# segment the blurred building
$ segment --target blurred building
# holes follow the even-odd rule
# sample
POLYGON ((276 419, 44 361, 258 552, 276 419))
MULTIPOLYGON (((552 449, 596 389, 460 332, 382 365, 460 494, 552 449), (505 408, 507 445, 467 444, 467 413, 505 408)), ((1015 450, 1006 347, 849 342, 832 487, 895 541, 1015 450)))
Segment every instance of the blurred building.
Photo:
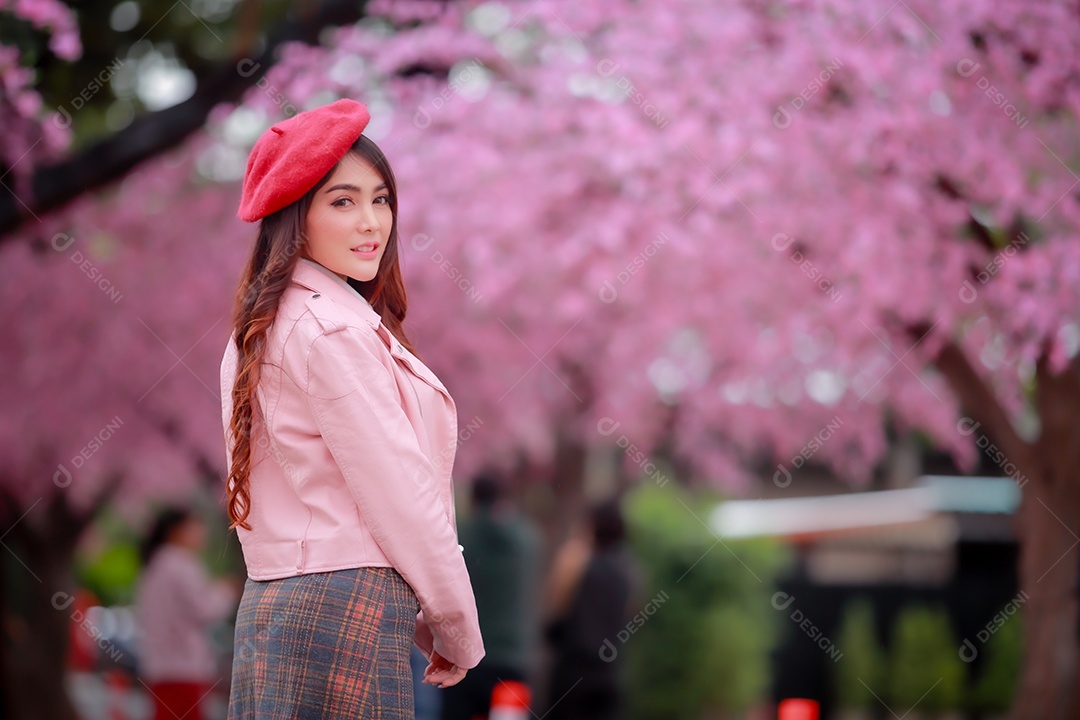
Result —
MULTIPOLYGON (((717 507, 710 519, 713 530, 721 539, 771 535, 790 541, 796 549, 796 567, 780 584, 773 604, 795 628, 785 628, 774 656, 774 698, 803 697, 820 700, 825 718, 834 702, 831 674, 843 610, 855 599, 867 599, 873 607, 878 638, 884 646, 899 611, 912 605, 939 606, 947 610, 960 653, 964 638, 974 639, 1000 611, 1016 598, 1018 547, 1012 521, 1020 500, 1020 488, 1010 478, 982 477, 920 476, 911 487, 889 490, 726 502, 717 507)), ((975 657, 970 670, 977 673, 979 658, 975 657)))

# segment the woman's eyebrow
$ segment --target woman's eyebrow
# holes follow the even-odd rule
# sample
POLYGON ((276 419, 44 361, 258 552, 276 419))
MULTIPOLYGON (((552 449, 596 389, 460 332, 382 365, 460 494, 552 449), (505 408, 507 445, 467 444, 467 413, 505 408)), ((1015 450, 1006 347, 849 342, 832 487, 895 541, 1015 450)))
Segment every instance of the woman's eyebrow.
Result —
MULTIPOLYGON (((345 190, 353 192, 361 192, 361 188, 352 184, 346 183, 339 183, 329 188, 324 192, 328 193, 340 190, 345 190)), ((374 192, 378 192, 387 188, 387 184, 383 183, 374 188, 374 192)))

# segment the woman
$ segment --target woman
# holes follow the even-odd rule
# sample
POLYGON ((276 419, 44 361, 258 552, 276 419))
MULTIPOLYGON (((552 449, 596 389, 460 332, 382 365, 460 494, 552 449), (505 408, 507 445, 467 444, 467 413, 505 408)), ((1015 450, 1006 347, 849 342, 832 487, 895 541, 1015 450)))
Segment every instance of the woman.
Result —
POLYGON ((143 571, 136 589, 135 608, 139 632, 138 649, 138 674, 149 690, 155 709, 153 720, 172 720, 178 717, 200 720, 204 717, 201 706, 218 676, 216 658, 207 635, 209 626, 224 619, 235 607, 237 592, 229 582, 210 580, 198 555, 205 549, 205 526, 199 518, 186 508, 167 508, 158 514, 142 548, 143 571))
POLYGON ((381 150, 361 134, 370 117, 365 106, 343 99, 276 124, 259 138, 249 157, 238 216, 248 222, 260 221, 258 238, 237 295, 232 330, 220 373, 229 467, 227 509, 242 545, 248 576, 238 613, 229 718, 413 718, 413 694, 409 655, 414 642, 429 660, 423 681, 441 688, 456 684, 484 655, 471 585, 456 534, 451 473, 457 442, 456 406, 441 382, 416 356, 402 328, 407 303, 398 261, 397 196, 393 172, 381 150))

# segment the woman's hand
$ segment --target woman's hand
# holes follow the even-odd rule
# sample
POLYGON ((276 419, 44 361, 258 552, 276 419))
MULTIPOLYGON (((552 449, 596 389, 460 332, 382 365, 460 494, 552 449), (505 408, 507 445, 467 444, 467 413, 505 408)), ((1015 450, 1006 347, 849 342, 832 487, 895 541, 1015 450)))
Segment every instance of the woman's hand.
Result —
POLYGON ((441 688, 449 687, 456 684, 466 676, 467 669, 459 667, 451 663, 433 650, 431 655, 429 664, 425 670, 423 682, 441 688))

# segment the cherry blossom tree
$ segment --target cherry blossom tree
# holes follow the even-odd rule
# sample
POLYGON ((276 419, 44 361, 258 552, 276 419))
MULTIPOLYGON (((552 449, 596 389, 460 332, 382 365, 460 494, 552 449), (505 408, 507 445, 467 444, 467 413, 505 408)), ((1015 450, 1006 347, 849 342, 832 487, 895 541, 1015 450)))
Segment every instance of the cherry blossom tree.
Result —
MULTIPOLYGON (((605 3, 459 7, 390 40, 366 28, 341 30, 328 49, 296 56, 268 75, 289 96, 304 97, 331 72, 331 93, 371 97, 375 86, 392 95, 384 143, 402 177, 404 233, 412 245, 410 264, 418 297, 440 297, 413 313, 433 362, 462 387, 460 415, 484 422, 483 440, 462 447, 462 468, 502 451, 539 459, 581 458, 564 446, 617 444, 628 470, 647 474, 646 453, 665 449, 701 478, 749 490, 753 460, 764 448, 782 461, 776 472, 790 482, 790 459, 816 454, 857 483, 884 453, 886 428, 920 428, 969 468, 981 457, 1022 484, 1020 582, 1029 599, 1025 669, 1014 717, 1071 717, 1077 710, 1076 561, 1080 414, 1076 173, 1077 20, 1065 7, 973 2, 945 10, 928 3, 817 2, 713 6, 605 3), (450 66, 448 79, 392 84, 377 82, 419 62, 450 66)), ((266 94, 250 101, 267 108, 266 94)))
POLYGON ((813 457, 857 485, 887 450, 886 431, 920 429, 969 469, 982 459, 1022 485, 1020 580, 1027 599, 1026 663, 1013 718, 1066 718, 1080 712, 1077 609, 1080 431, 1080 255, 1073 244, 1077 223, 1078 18, 1064 6, 972 1, 946 7, 927 2, 597 3, 383 3, 380 18, 330 33, 319 48, 292 44, 239 106, 220 106, 203 132, 175 152, 148 162, 115 187, 26 225, 1 249, 14 281, 3 290, 4 307, 19 315, 17 342, 5 347, 4 397, 26 413, 2 427, 7 487, 22 510, 56 494, 90 504, 109 478, 145 493, 184 487, 196 469, 224 472, 215 384, 235 280, 254 232, 232 217, 243 157, 258 131, 292 111, 347 95, 369 102, 374 118, 368 132, 388 153, 400 181, 402 253, 411 296, 409 333, 458 401, 460 478, 489 462, 532 468, 560 492, 579 493, 586 448, 615 448, 628 476, 665 482, 653 459, 668 457, 686 478, 752 494, 763 457, 774 458, 777 484, 797 482, 799 464, 813 457))

